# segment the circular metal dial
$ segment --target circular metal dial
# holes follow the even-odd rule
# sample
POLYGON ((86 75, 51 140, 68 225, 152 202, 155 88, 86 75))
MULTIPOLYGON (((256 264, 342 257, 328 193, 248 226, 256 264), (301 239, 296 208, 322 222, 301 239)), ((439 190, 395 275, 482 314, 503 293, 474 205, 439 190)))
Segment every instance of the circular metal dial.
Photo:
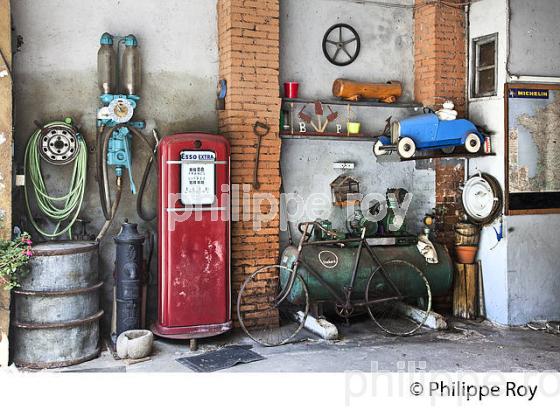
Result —
POLYGON ((110 119, 116 123, 120 124, 130 121, 133 115, 134 109, 133 105, 128 99, 124 98, 117 98, 112 101, 108 106, 110 119))
POLYGON ((359 54, 361 46, 360 38, 356 30, 348 24, 341 23, 334 25, 328 29, 324 36, 322 46, 325 57, 333 64, 339 66, 345 66, 350 64, 355 61, 359 54))
POLYGON ((38 142, 40 146, 40 153, 43 159, 50 163, 57 165, 64 165, 74 160, 79 151, 79 146, 76 132, 72 127, 55 126, 45 128, 42 136, 38 142))

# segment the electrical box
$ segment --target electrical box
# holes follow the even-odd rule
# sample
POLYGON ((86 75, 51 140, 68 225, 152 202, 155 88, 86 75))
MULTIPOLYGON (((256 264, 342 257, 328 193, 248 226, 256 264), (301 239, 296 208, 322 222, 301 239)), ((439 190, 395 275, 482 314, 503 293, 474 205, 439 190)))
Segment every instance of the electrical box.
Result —
POLYGON ((158 319, 151 329, 160 337, 192 339, 217 335, 231 330, 230 238, 230 148, 227 140, 222 136, 199 133, 168 136, 163 139, 158 148, 158 238, 158 319))

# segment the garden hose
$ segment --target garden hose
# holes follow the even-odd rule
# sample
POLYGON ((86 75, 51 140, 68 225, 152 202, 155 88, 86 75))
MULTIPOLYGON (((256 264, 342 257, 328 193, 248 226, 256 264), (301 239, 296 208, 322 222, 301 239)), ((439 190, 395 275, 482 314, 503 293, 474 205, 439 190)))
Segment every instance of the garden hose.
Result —
POLYGON ((57 121, 49 123, 38 129, 32 134, 25 150, 24 164, 26 179, 25 190, 25 202, 28 215, 33 226, 38 233, 44 237, 50 239, 59 237, 67 233, 72 239, 72 228, 76 221, 82 205, 85 191, 87 172, 87 145, 83 138, 72 124, 70 118, 65 121, 57 121), (73 169, 68 191, 65 195, 59 196, 50 195, 46 186, 42 171, 42 160, 45 159, 41 152, 42 144, 54 131, 75 137, 77 144, 77 151, 70 161, 51 162, 55 164, 65 165, 73 163, 73 169), (54 230, 50 233, 41 228, 32 214, 30 203, 30 189, 32 190, 38 210, 56 225, 54 230))

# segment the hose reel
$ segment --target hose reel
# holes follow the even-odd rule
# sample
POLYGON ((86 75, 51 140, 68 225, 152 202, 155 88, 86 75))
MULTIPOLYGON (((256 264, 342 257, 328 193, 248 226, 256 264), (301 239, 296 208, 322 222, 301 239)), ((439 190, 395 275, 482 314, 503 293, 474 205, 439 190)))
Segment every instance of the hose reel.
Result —
POLYGON ((38 128, 31 136, 26 147, 24 161, 26 180, 24 192, 26 209, 31 223, 37 232, 44 237, 50 239, 56 238, 66 234, 72 239, 72 228, 76 221, 82 205, 84 197, 87 173, 87 146, 84 139, 72 122, 72 118, 67 118, 63 121, 55 121, 45 125, 37 124, 38 128), (43 167, 42 160, 58 167, 73 164, 70 183, 66 194, 55 196, 49 193, 43 174, 43 167), (33 215, 31 208, 31 199, 32 195, 38 210, 56 226, 50 233, 41 227, 33 215))
POLYGON ((78 155, 80 147, 78 140, 78 134, 76 129, 70 125, 65 123, 52 123, 44 127, 41 132, 41 137, 39 141, 41 157, 46 161, 54 165, 65 165, 73 161, 78 155))

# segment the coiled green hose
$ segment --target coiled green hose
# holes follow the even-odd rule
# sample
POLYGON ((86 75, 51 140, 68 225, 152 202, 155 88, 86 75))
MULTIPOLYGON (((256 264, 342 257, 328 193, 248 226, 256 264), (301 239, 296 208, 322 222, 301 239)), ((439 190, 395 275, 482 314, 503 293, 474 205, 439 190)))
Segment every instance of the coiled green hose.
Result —
MULTIPOLYGON (((26 147, 24 163, 26 177, 25 190, 25 200, 27 212, 31 222, 36 231, 46 238, 56 238, 68 233, 69 238, 72 238, 72 227, 76 221, 82 205, 85 191, 87 172, 87 146, 82 136, 77 133, 77 138, 79 146, 79 151, 74 161, 72 176, 67 195, 57 197, 49 194, 43 178, 41 166, 41 158, 38 142, 42 135, 42 129, 37 129, 32 135, 26 147), (40 227, 31 212, 29 186, 31 186, 38 209, 49 219, 56 224, 53 232, 47 232, 40 227), (65 226, 62 230, 61 225, 66 221, 65 226)), ((73 128, 68 122, 55 121, 45 125, 44 128, 54 126, 67 128, 73 132, 73 128)))

